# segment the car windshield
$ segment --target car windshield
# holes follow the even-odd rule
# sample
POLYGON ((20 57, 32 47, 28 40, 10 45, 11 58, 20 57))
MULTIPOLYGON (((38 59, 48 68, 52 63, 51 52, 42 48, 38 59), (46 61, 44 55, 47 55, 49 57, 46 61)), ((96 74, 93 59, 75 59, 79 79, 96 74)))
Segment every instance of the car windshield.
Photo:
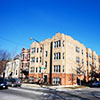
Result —
POLYGON ((19 82, 20 80, 16 78, 14 79, 19 82))

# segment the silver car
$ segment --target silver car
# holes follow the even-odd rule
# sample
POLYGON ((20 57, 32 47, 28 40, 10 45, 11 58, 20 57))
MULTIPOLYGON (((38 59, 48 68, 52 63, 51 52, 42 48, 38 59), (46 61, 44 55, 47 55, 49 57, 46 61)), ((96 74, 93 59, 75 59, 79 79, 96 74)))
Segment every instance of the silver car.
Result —
POLYGON ((20 80, 17 78, 12 78, 8 79, 8 83, 7 81, 8 86, 17 87, 17 86, 21 87, 21 85, 22 85, 20 80))

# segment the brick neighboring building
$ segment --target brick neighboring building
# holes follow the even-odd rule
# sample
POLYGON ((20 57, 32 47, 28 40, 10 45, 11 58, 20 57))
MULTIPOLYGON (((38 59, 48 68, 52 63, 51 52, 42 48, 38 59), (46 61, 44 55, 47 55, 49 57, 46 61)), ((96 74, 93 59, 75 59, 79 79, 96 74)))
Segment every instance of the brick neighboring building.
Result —
POLYGON ((30 59, 30 49, 27 49, 23 48, 21 54, 21 66, 20 71, 21 69, 20 73, 21 71, 20 78, 24 79, 27 78, 28 78, 29 73, 30 59))
POLYGON ((4 73, 5 74, 4 72, 6 68, 6 60, 2 60, 1 62, 0 60, 0 77, 3 77, 3 74, 5 77, 4 73))

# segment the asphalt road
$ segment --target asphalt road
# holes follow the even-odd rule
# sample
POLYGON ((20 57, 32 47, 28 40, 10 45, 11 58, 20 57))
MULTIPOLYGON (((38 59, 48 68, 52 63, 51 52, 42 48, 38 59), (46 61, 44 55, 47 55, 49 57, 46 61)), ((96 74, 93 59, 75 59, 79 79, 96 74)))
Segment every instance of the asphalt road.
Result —
POLYGON ((9 87, 9 89, 4 89, 0 90, 0 100, 100 100, 100 88, 90 88, 86 89, 88 88, 83 89, 71 90, 67 89, 69 90, 54 89, 46 88, 40 88, 30 87, 32 88, 28 87, 16 88, 9 87))

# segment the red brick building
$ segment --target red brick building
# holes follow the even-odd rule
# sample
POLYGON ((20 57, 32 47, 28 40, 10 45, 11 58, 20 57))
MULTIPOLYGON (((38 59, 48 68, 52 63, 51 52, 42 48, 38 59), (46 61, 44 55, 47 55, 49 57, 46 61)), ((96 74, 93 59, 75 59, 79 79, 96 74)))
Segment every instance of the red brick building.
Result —
POLYGON ((21 54, 21 70, 20 68, 21 72, 20 77, 21 78, 23 79, 28 78, 29 73, 30 59, 30 49, 27 49, 23 48, 21 54))

